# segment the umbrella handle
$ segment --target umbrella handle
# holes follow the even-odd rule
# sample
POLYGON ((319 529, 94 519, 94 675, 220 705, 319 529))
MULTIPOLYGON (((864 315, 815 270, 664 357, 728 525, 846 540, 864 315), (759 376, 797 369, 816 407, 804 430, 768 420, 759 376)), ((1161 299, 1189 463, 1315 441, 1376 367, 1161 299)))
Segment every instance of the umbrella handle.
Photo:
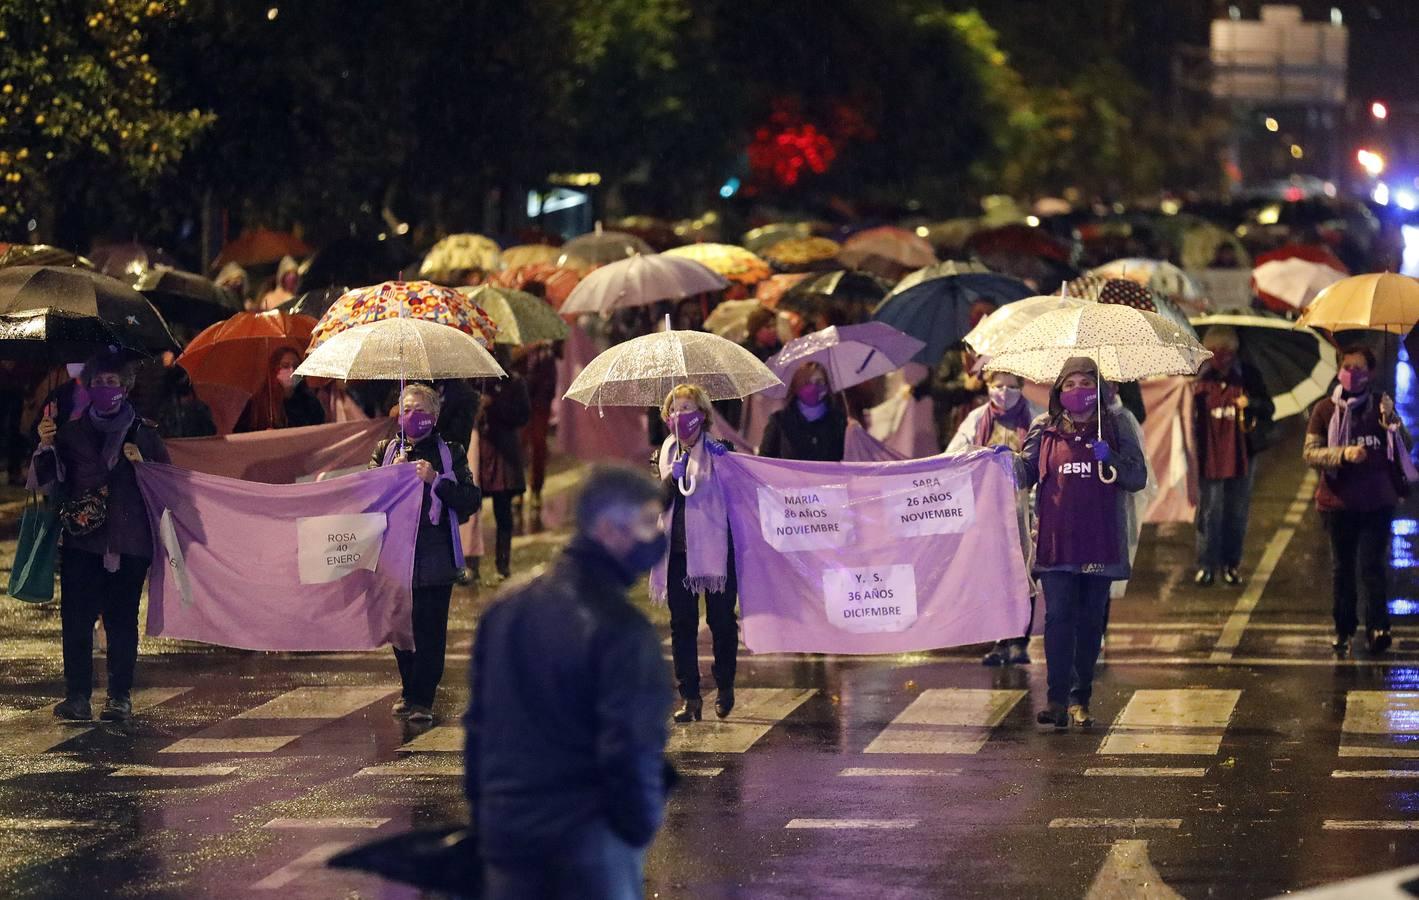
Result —
POLYGON ((697 487, 696 478, 687 471, 678 481, 677 485, 681 495, 687 497, 692 495, 695 491, 697 487), (686 478, 689 479, 687 484, 686 478))
POLYGON ((1104 462, 1100 462, 1098 469, 1099 480, 1105 484, 1112 484, 1117 481, 1118 474, 1116 469, 1104 462), (1105 474, 1107 469, 1110 474, 1105 474))

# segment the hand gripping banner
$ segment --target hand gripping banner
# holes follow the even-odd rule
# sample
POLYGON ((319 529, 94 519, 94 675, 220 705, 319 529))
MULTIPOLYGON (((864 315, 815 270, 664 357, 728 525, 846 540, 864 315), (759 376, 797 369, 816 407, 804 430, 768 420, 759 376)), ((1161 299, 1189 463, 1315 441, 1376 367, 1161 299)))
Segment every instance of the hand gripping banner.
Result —
POLYGON ((895 462, 827 463, 767 459, 731 454, 716 459, 716 474, 725 495, 733 537, 746 645, 755 652, 901 653, 986 642, 1024 635, 1029 617, 1029 587, 1018 530, 1014 478, 1008 454, 978 453, 895 462))

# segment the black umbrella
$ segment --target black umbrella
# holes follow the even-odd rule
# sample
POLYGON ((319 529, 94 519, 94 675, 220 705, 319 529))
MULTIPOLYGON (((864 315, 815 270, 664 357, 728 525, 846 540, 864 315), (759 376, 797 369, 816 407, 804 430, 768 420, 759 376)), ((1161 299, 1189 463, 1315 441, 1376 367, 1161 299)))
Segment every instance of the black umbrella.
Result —
POLYGON ((859 321, 865 319, 890 290, 890 283, 866 272, 839 270, 811 276, 786 291, 776 307, 780 310, 811 316, 834 308, 844 310, 859 321))
POLYGON ((277 306, 279 310, 292 314, 308 315, 319 320, 335 301, 350 289, 346 286, 336 285, 309 291, 277 306))
POLYGON ((45 244, 9 244, 0 255, 0 267, 7 267, 23 265, 36 266, 42 265, 94 267, 90 261, 71 251, 45 244))
POLYGON ((348 237, 337 240, 317 251, 300 269, 300 289, 307 292, 336 285, 366 286, 400 278, 402 268, 413 260, 398 241, 348 237))
MULTIPOLYGON (((13 320, 26 316, 60 316, 64 318, 88 318, 99 322, 110 330, 119 347, 143 354, 180 350, 161 315, 141 294, 121 282, 98 273, 76 268, 19 266, 0 270, 0 319, 13 320)), ((56 334, 68 324, 56 322, 54 326, 56 334)), ((47 335, 51 327, 46 323, 44 330, 47 335)))
POLYGON ((96 318, 55 311, 37 311, 0 316, 0 359, 50 363, 79 362, 110 348, 119 346, 118 336, 108 326, 96 318))
POLYGON ((227 318, 243 309, 242 299, 232 292, 197 274, 165 267, 158 267, 143 272, 134 282, 134 288, 151 302, 169 322, 185 324, 199 330, 227 318))
POLYGON ((327 861, 330 867, 371 873, 387 879, 413 885, 423 889, 440 891, 456 897, 473 898, 482 894, 481 857, 477 849, 477 840, 469 830, 460 826, 448 826, 403 833, 364 844, 334 856, 327 861))

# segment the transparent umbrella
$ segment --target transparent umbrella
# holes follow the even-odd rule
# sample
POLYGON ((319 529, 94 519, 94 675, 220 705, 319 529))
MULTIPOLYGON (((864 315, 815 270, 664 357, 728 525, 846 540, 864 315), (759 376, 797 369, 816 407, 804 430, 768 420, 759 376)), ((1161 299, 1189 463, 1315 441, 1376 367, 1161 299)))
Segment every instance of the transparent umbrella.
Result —
POLYGON ((737 399, 780 385, 780 379, 746 349, 717 335, 702 332, 669 330, 640 337, 612 347, 594 358, 568 388, 565 397, 588 406, 658 406, 673 387, 686 383, 698 385, 714 400, 737 399))
POLYGON ((698 262, 680 257, 661 254, 646 254, 633 256, 598 268, 577 284, 560 310, 561 314, 607 313, 619 309, 648 305, 663 300, 675 300, 701 293, 722 290, 729 285, 726 280, 698 262))
POLYGON ((336 334, 314 349, 297 370, 298 375, 354 380, 429 380, 459 378, 502 377, 507 374, 477 340, 454 327, 422 319, 396 318, 352 326, 336 334))

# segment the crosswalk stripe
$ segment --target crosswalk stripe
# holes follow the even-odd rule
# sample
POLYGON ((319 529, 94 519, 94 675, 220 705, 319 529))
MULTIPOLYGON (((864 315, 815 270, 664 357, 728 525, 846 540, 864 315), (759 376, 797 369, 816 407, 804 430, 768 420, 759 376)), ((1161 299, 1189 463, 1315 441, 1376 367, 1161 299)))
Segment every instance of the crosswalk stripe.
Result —
POLYGON ((1171 690, 1137 690, 1119 715, 1098 750, 1099 754, 1192 755, 1212 755, 1218 752, 1224 734, 1241 694, 1241 690, 1197 689, 1175 689, 1171 690))
POLYGON ((924 691, 883 730, 865 749, 865 753, 937 754, 975 754, 986 744, 992 730, 1001 723, 1011 710, 1027 693, 1023 690, 929 689, 924 691))
POLYGON ((1371 747, 1355 745, 1342 745, 1339 749, 1339 756, 1343 758, 1392 758, 1419 759, 1419 749, 1411 748, 1379 747, 1371 747))
POLYGON ((1363 734, 1406 734, 1419 733, 1419 691, 1351 691, 1347 693, 1345 720, 1341 729, 1346 733, 1363 734))
POLYGON ((884 768, 848 767, 839 772, 839 777, 952 777, 960 775, 962 770, 958 769, 941 770, 918 768, 884 768))
POLYGON ((1134 900, 1182 900, 1182 896, 1164 883, 1160 874, 1152 864, 1147 851, 1149 841, 1133 839, 1115 841, 1105 862, 1093 880, 1084 900, 1120 900, 1125 897, 1134 900))
POLYGON ((62 819, 36 819, 14 818, 0 818, 0 830, 49 830, 72 829, 85 829, 95 827, 98 823, 91 821, 82 821, 62 819))
POLYGON ((1323 830, 1419 830, 1419 820, 1325 820, 1323 824, 1323 830))
MULTIPOLYGON (((723 720, 707 720, 673 728, 667 748, 669 752, 728 753, 744 753, 775 726, 815 694, 817 689, 769 688, 741 688, 736 690, 736 705, 730 717, 723 720)), ((705 697, 705 708, 712 708, 713 698, 705 697)))
POLYGON ((261 827, 268 829, 376 829, 389 822, 390 818, 337 818, 277 818, 269 821, 261 827))
POLYGON ((1057 818, 1050 821, 1048 827, 1052 829, 1077 828, 1128 828, 1132 829, 1147 828, 1180 829, 1182 819, 1148 818, 1057 818))
MULTIPOLYGON (((67 723, 55 718, 50 707, 41 707, 6 720, 4 734, 0 738, 0 754, 29 755, 47 752, 64 743, 94 730, 99 723, 67 723)), ((188 692, 190 688, 153 687, 136 689, 131 696, 134 713, 141 712, 188 692)))
POLYGON ((411 776, 431 776, 446 777, 463 775, 462 759, 449 759, 438 757, 426 758, 406 757, 394 762, 362 768, 356 774, 360 776, 387 776, 392 777, 411 776))
POLYGON ((230 775, 238 771, 236 766, 202 765, 192 766, 163 766, 129 765, 120 767, 109 773, 109 777, 220 777, 230 775))
POLYGON ((334 719, 341 718, 393 694, 397 688, 390 686, 375 686, 371 687, 302 687, 287 692, 267 702, 237 714, 233 719, 283 719, 287 718, 334 719))
POLYGON ((694 777, 713 778, 723 773, 724 767, 687 767, 675 769, 679 775, 685 777, 694 777))
POLYGON ((1186 768, 1168 767, 1092 767, 1085 770, 1084 775, 1090 777, 1192 777, 1196 778, 1205 777, 1207 771, 1205 767, 1186 768))
POLYGON ((201 737, 184 738, 160 749, 159 753, 210 754, 272 753, 300 738, 299 734, 282 735, 218 737, 207 738, 201 737))
POLYGON ((331 858, 353 844, 348 841, 322 843, 305 854, 251 885, 254 890, 281 890, 309 870, 323 866, 331 858))
POLYGON ((1381 779, 1390 779, 1419 778, 1419 770, 1405 769, 1382 769, 1348 770, 1337 769, 1331 773, 1331 777, 1336 778, 1381 779))
POLYGON ((920 820, 915 818, 893 819, 837 819, 815 818, 794 818, 785 825, 786 829, 821 829, 842 830, 857 829, 880 830, 904 830, 916 827, 920 820))
POLYGON ((394 693, 398 689, 388 685, 330 687, 300 687, 285 692, 261 704, 243 711, 192 736, 180 739, 160 749, 161 753, 221 754, 273 753, 327 723, 351 714, 394 693), (280 734, 252 735, 249 730, 260 727, 257 723, 279 723, 280 734), (291 720, 305 720, 304 725, 291 720))
POLYGON ((442 725, 434 727, 397 748, 400 753, 428 751, 445 752, 462 752, 464 748, 464 728, 460 725, 442 725))

